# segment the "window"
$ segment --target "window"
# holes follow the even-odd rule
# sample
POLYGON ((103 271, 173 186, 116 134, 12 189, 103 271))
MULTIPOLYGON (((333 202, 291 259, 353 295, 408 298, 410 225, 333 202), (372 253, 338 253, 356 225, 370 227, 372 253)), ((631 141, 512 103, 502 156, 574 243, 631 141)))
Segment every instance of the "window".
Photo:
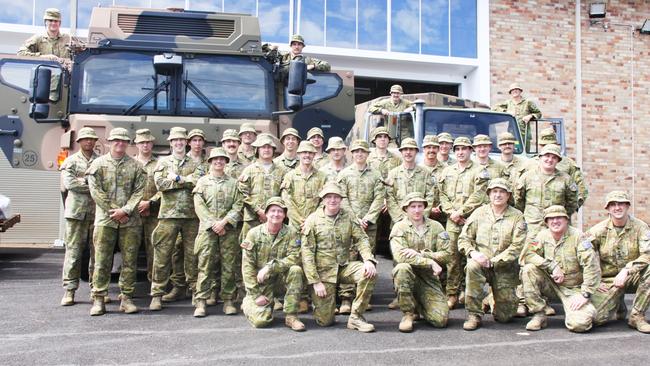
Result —
MULTIPOLYGON (((321 73, 310 73, 308 76, 317 82, 311 84, 307 84, 305 95, 303 97, 303 106, 316 103, 336 96, 342 88, 342 82, 339 76, 335 74, 321 73)), ((284 87, 285 101, 287 100, 287 89, 284 87)), ((286 103, 285 104, 285 108, 287 108, 286 103)))
POLYGON ((385 1, 365 0, 358 0, 358 48, 368 50, 387 51, 387 29, 386 25, 387 13, 387 4, 385 1))
POLYGON ((290 35, 289 22, 290 5, 289 0, 259 0, 259 19, 263 42, 288 43, 290 35))
POLYGON ((419 13, 420 11, 419 0, 392 1, 391 18, 391 32, 392 36, 391 43, 391 51, 398 52, 419 53, 419 13))
POLYGON ((356 0, 327 0, 326 39, 326 46, 331 47, 352 48, 356 48, 356 41, 355 37, 356 31, 356 0))
MULTIPOLYGON (((5 60, 0 66, 0 77, 2 84, 6 85, 25 93, 30 93, 31 83, 33 76, 33 70, 38 64, 47 62, 41 61, 5 60)), ((56 77, 62 72, 59 68, 52 68, 52 75, 56 77)), ((46 63, 54 65, 51 61, 46 63)))
POLYGON ((422 19, 421 24, 422 28, 421 39, 421 50, 423 54, 449 56, 449 24, 448 19, 449 9, 447 0, 422 0, 422 19))
POLYGON ((300 21, 298 33, 302 34, 305 39, 306 45, 323 46, 324 44, 324 0, 312 0, 308 1, 300 1, 301 6, 300 11, 300 21))
POLYGON ((455 0, 450 2, 451 6, 451 56, 458 57, 477 58, 477 9, 476 0, 455 0))

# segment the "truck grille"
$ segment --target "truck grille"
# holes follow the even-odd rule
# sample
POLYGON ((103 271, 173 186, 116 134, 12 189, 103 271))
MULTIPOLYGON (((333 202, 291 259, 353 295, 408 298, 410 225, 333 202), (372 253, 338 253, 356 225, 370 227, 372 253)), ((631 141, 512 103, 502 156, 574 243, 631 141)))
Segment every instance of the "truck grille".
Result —
POLYGON ((235 27, 235 21, 227 19, 205 19, 172 17, 148 15, 118 14, 118 25, 123 32, 133 34, 143 34, 174 36, 182 36, 202 38, 218 38, 227 39, 234 33, 235 27))

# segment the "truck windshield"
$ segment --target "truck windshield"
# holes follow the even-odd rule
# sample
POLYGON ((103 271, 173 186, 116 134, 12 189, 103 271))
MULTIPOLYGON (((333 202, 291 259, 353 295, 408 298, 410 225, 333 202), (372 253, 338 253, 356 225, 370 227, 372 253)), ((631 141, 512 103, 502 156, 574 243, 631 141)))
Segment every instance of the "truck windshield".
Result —
POLYGON ((503 132, 510 132, 515 136, 516 140, 514 153, 519 154, 523 153, 523 147, 515 119, 510 115, 502 113, 497 113, 474 111, 464 109, 452 110, 447 110, 427 109, 424 113, 424 135, 429 135, 438 134, 442 132, 448 132, 455 138, 461 136, 465 136, 471 139, 478 134, 484 134, 489 135, 493 142, 492 153, 500 153, 497 144, 497 136, 503 132))

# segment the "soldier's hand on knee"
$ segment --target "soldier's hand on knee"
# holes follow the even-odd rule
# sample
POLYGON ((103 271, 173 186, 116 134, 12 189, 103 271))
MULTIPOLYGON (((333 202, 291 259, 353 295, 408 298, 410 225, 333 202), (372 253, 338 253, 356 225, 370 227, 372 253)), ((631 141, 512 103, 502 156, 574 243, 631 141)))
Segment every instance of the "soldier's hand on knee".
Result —
POLYGON ((255 299, 255 302, 257 306, 264 306, 268 304, 269 304, 270 300, 265 296, 263 295, 261 295, 255 299))
POLYGON ((257 282, 260 284, 264 283, 268 277, 270 269, 268 266, 265 266, 258 272, 257 277, 257 282))
POLYGON ((559 266, 556 266, 552 273, 552 277, 555 283, 560 284, 564 282, 564 274, 562 270, 559 266))
POLYGON ((580 295, 582 294, 574 294, 570 299, 569 306, 571 310, 576 311, 586 304, 590 300, 580 295))
POLYGON ((615 277, 613 285, 618 288, 622 288, 625 287, 625 283, 627 279, 628 275, 628 270, 624 267, 615 277))
POLYGON ((474 250, 470 253, 470 257, 475 261, 482 267, 487 268, 491 267, 491 264, 489 259, 482 253, 478 251, 474 250))
POLYGON ((325 285, 321 282, 320 282, 313 284, 314 291, 318 297, 323 298, 327 296, 327 293, 325 285))
POLYGON ((372 278, 376 276, 376 268, 373 262, 369 261, 364 261, 364 277, 367 278, 372 278))

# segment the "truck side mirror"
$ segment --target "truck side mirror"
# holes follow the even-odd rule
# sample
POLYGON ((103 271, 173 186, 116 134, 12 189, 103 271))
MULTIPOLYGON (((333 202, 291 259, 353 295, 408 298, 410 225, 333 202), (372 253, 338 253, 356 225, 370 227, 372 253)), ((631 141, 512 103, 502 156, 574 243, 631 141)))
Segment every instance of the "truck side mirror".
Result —
POLYGON ((51 85, 52 71, 50 68, 39 65, 33 71, 31 101, 34 103, 49 103, 50 89, 51 85))
POLYGON ((39 120, 46 119, 49 115, 49 104, 45 103, 32 103, 31 106, 30 110, 29 117, 37 121, 39 120))
POLYGON ((288 93, 286 97, 287 98, 286 103, 288 109, 293 111, 297 111, 301 109, 302 109, 303 103, 303 99, 301 95, 299 95, 288 93))
POLYGON ((290 94, 300 95, 300 96, 304 95, 306 91, 307 77, 307 65, 304 61, 302 57, 298 57, 291 61, 289 67, 288 79, 287 84, 287 92, 290 94))

